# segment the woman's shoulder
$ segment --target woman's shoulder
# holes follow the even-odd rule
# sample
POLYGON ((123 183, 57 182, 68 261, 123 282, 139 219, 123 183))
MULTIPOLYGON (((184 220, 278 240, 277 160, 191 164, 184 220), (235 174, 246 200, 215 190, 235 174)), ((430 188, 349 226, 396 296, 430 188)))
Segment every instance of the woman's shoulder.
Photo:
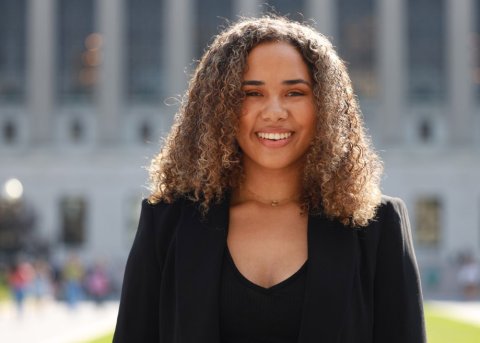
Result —
POLYGON ((387 216, 391 216, 396 214, 401 215, 407 212, 407 208, 404 201, 401 198, 382 194, 381 201, 378 207, 377 212, 377 219, 387 216))
POLYGON ((165 199, 161 199, 155 200, 151 198, 146 198, 142 200, 142 205, 141 216, 158 223, 177 219, 181 216, 191 212, 198 212, 200 204, 192 199, 192 197, 187 194, 178 196, 171 200, 165 199))
POLYGON ((181 197, 176 198, 176 199, 169 201, 165 199, 154 200, 151 198, 143 198, 141 206, 142 210, 142 214, 150 214, 154 218, 164 218, 172 216, 179 215, 181 211, 185 204, 185 198, 181 197))
POLYGON ((384 195, 382 195, 381 202, 378 208, 375 220, 376 223, 379 228, 382 235, 392 235, 400 237, 410 236, 410 225, 408 213, 405 203, 401 198, 384 195))
POLYGON ((156 249, 159 251, 165 249, 168 245, 172 238, 174 238, 176 229, 181 218, 184 206, 184 199, 180 198, 170 201, 162 200, 156 201, 152 201, 152 199, 146 198, 142 200, 140 218, 136 236, 137 246, 161 245, 161 249, 156 249))
POLYGON ((403 200, 401 198, 393 196, 382 194, 381 201, 381 205, 386 206, 405 206, 405 204, 403 200))
POLYGON ((362 246, 366 247, 369 252, 374 251, 377 256, 381 255, 385 257, 390 255, 395 256, 408 247, 413 251, 411 229, 406 206, 404 202, 401 198, 392 196, 382 195, 381 201, 377 208, 377 212, 375 216, 366 227, 361 228, 358 232, 362 246))
POLYGON ((405 228, 409 229, 409 221, 407 208, 404 202, 401 198, 382 194, 381 200, 377 207, 376 213, 367 226, 362 228, 360 231, 367 231, 374 235, 381 235, 382 233, 394 231, 404 231, 405 228))

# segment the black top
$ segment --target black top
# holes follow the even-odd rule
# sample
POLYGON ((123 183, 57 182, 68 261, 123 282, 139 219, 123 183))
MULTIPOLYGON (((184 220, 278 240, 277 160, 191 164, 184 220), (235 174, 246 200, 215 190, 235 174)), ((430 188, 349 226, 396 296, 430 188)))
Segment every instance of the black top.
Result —
MULTIPOLYGON (((406 206, 400 199, 383 196, 375 218, 362 230, 353 229, 321 214, 310 214, 308 218, 308 267, 298 343, 426 343, 420 283, 414 252, 406 206)), ((200 205, 183 197, 171 203, 160 202, 152 205, 146 199, 142 205, 139 227, 127 263, 114 339, 115 343, 155 342, 160 343, 220 343, 220 290, 230 206, 229 196, 218 203, 212 204, 205 216, 200 205)))
POLYGON ((307 262, 293 275, 268 289, 255 284, 243 276, 237 268, 227 247, 225 252, 222 270, 220 290, 220 331, 222 343, 290 343, 297 342, 300 327, 305 289, 307 262))

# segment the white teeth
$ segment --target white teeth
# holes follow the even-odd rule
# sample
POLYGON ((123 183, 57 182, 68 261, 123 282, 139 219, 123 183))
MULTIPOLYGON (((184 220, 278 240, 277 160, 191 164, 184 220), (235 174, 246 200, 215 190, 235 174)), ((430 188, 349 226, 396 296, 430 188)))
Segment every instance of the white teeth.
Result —
POLYGON ((292 132, 279 133, 269 133, 259 132, 258 131, 257 136, 264 139, 273 140, 278 140, 285 139, 291 136, 292 134, 292 132))

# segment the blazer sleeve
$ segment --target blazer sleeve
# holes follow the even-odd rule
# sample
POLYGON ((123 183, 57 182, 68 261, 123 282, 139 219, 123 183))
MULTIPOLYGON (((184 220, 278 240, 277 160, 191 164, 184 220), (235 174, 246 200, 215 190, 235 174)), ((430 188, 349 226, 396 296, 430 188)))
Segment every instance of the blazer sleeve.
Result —
POLYGON ((422 343, 426 341, 423 311, 423 302, 418 269, 415 257, 409 220, 406 207, 401 199, 389 198, 386 202, 384 215, 379 217, 384 223, 380 223, 381 229, 377 254, 377 261, 375 274, 374 297, 374 327, 373 342, 378 343, 422 343))
POLYGON ((166 231, 164 217, 168 215, 168 205, 161 203, 153 205, 144 200, 142 206, 138 229, 126 265, 116 326, 113 341, 114 343, 153 342, 159 341, 159 290, 167 240, 165 236, 166 231))

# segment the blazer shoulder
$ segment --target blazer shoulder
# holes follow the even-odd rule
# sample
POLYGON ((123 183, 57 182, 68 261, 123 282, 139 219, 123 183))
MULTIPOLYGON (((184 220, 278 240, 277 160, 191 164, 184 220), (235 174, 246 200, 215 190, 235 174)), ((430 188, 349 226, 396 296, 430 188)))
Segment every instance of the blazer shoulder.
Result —
POLYGON ((380 232, 384 239, 395 239, 401 242, 406 242, 411 245, 413 245, 412 240, 410 222, 407 208, 404 202, 401 198, 383 195, 382 197, 381 204, 377 212, 376 220, 380 225, 380 232))
POLYGON ((176 207, 179 207, 182 199, 175 200, 170 203, 163 200, 154 203, 149 200, 148 198, 144 198, 142 201, 142 208, 144 208, 150 211, 168 211, 176 207))
POLYGON ((394 233, 402 236, 405 235, 410 235, 410 226, 408 212, 407 208, 404 202, 401 198, 386 195, 382 195, 382 197, 374 218, 370 224, 370 228, 375 228, 379 234, 385 234, 394 233))
POLYGON ((407 211, 405 203, 401 198, 386 195, 382 195, 381 201, 377 210, 377 220, 385 217, 405 214, 407 211))
POLYGON ((148 199, 143 199, 138 227, 133 244, 130 256, 149 256, 148 260, 154 260, 163 261, 165 255, 171 243, 175 239, 176 233, 176 229, 181 218, 183 205, 181 199, 171 203, 167 203, 163 201, 156 203, 149 202, 148 199))
POLYGON ((404 201, 400 198, 382 194, 381 202, 381 206, 405 206, 405 205, 404 201))
POLYGON ((374 314, 375 318, 373 342, 426 342, 423 314, 421 284, 415 254, 410 224, 406 207, 402 199, 388 196, 383 196, 379 210, 379 240, 376 248, 375 269, 375 289, 374 314), (396 316, 388 316, 393 311, 396 316))
POLYGON ((180 217, 184 203, 183 205, 184 199, 177 199, 170 203, 164 201, 160 201, 155 203, 150 202, 149 199, 143 199, 142 204, 141 217, 141 221, 144 220, 149 224, 155 224, 155 227, 162 227, 165 225, 177 220, 180 217))

